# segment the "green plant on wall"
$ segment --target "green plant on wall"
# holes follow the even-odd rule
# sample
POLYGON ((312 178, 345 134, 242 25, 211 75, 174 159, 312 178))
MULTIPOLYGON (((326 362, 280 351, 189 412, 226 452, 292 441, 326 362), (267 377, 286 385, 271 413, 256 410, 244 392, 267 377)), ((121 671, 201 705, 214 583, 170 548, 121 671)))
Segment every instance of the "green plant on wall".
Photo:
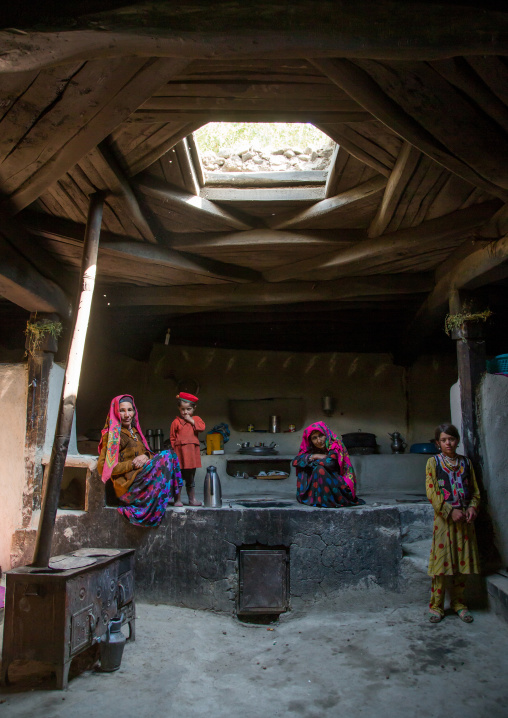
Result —
POLYGON ((490 309, 485 310, 482 312, 472 312, 470 308, 464 305, 463 311, 458 313, 448 314, 445 319, 445 331, 447 335, 451 335, 452 331, 461 327, 467 322, 486 322, 493 313, 490 309))
POLYGON ((60 321, 46 320, 48 319, 38 320, 36 314, 33 321, 28 320, 25 332, 27 338, 26 347, 28 355, 34 356, 36 352, 38 352, 45 337, 49 335, 56 339, 62 334, 63 326, 60 321))

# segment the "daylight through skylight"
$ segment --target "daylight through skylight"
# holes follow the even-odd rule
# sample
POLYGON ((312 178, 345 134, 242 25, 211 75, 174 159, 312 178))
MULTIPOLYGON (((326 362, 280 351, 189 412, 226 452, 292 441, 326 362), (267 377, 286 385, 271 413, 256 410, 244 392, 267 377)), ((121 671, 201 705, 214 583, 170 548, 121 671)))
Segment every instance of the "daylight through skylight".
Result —
POLYGON ((335 145, 334 141, 311 124, 305 123, 265 123, 218 122, 207 124, 194 133, 204 170, 213 173, 229 172, 322 171, 328 169, 335 145))

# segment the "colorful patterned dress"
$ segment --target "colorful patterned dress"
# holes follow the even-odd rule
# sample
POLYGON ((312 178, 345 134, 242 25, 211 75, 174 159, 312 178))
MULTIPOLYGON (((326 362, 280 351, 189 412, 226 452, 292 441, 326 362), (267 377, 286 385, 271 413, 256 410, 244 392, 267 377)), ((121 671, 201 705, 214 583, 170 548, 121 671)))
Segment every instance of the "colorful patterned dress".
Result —
POLYGON ((474 522, 469 524, 464 521, 454 522, 451 518, 451 513, 454 508, 461 508, 465 510, 469 507, 479 508, 480 496, 473 468, 468 458, 459 455, 456 470, 450 469, 450 462, 440 454, 428 459, 426 470, 426 493, 434 509, 434 529, 428 571, 429 576, 449 576, 459 574, 479 574, 479 557, 474 522))
POLYGON ((299 455, 294 459, 293 463, 297 471, 297 501, 313 507, 334 508, 361 505, 364 501, 356 496, 356 477, 347 451, 343 444, 323 422, 316 422, 308 427, 304 432, 299 455), (326 436, 326 445, 327 453, 323 453, 322 458, 311 460, 312 455, 320 453, 311 442, 310 437, 313 431, 318 431, 326 436))

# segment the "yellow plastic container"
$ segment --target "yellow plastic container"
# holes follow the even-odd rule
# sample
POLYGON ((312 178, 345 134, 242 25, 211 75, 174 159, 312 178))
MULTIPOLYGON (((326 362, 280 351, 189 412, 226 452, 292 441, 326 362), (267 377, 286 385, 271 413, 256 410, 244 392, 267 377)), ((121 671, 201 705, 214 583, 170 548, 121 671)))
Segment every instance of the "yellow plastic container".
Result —
POLYGON ((223 435, 219 433, 212 433, 207 435, 206 439, 207 455, 213 454, 213 451, 219 450, 223 450, 224 446, 223 435))

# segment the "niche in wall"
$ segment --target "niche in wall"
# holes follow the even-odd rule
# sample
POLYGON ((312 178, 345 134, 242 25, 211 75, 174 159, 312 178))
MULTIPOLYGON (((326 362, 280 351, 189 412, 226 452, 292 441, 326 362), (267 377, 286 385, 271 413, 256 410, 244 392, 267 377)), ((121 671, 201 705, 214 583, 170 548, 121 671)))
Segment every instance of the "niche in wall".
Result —
POLYGON ((275 397, 273 398, 251 399, 229 399, 228 404, 228 410, 230 423, 235 431, 247 431, 248 424, 253 424, 255 429, 262 430, 269 430, 270 415, 280 416, 280 431, 283 432, 288 430, 290 424, 294 424, 298 432, 303 426, 305 411, 305 402, 303 398, 293 398, 275 397))

